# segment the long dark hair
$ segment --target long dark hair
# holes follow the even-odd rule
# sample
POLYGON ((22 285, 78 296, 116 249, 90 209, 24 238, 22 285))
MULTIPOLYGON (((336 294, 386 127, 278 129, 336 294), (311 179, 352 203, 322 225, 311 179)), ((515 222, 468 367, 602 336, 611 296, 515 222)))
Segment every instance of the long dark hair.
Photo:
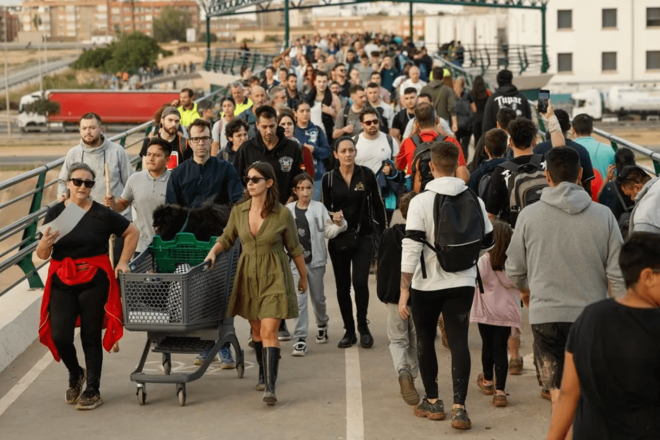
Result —
MULTIPOLYGON (((258 161, 249 166, 245 174, 246 177, 251 169, 255 170, 263 177, 274 182, 271 187, 267 189, 266 201, 262 210, 261 217, 264 218, 270 213, 278 213, 280 208, 279 197, 280 199, 276 175, 274 169, 269 163, 258 161)), ((250 200, 252 197, 246 187, 244 201, 250 200)))
POLYGON ((479 75, 474 78, 473 82, 471 94, 474 99, 484 99, 488 98, 488 94, 483 76, 479 75))
POLYGON ((296 192, 295 194, 295 189, 297 189, 298 184, 304 181, 309 181, 312 185, 313 187, 314 183, 314 180, 308 173, 304 172, 300 173, 294 177, 292 185, 294 191, 292 191, 292 195, 295 201, 299 200, 298 199, 296 192))
POLYGON ((493 248, 489 251, 490 257, 490 263, 493 271, 503 271, 505 267, 505 263, 507 258, 506 251, 510 243, 513 234, 513 230, 509 224, 496 219, 492 224, 495 244, 493 248))

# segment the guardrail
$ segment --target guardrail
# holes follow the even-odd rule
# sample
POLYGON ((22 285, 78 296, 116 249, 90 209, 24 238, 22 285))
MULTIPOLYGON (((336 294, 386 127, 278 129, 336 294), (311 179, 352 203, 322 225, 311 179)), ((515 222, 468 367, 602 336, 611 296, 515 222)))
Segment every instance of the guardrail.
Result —
MULTIPOLYGON (((515 70, 519 75, 529 70, 537 70, 541 73, 543 65, 543 49, 541 45, 516 45, 503 44, 499 45, 469 45, 464 47, 463 60, 463 67, 476 68, 480 68, 482 76, 490 67, 499 70, 504 69, 515 70)), ((438 50, 437 54, 450 61, 455 61, 456 52, 447 50, 438 50)))
POLYGON ((273 60, 278 55, 270 54, 266 54, 255 52, 236 50, 215 49, 215 53, 208 57, 204 65, 205 70, 225 73, 235 75, 239 75, 242 67, 249 67, 254 74, 259 70, 271 65, 273 60))
MULTIPOLYGON (((464 77, 466 81, 466 87, 471 88, 475 75, 454 63, 448 59, 444 57, 439 53, 433 54, 433 59, 441 63, 443 67, 451 72, 453 78, 456 78, 460 76, 464 77)), ((486 79, 484 76, 484 80, 486 83, 486 88, 489 89, 489 85, 486 81, 486 79)))
MULTIPOLYGON (((42 207, 44 191, 52 186, 57 185, 59 178, 46 183, 47 172, 62 166, 65 159, 64 157, 4 181, 0 183, 0 192, 8 190, 16 185, 33 178, 37 177, 37 183, 35 188, 8 201, 0 204, 0 211, 9 207, 22 200, 32 197, 28 214, 0 230, 0 244, 22 232, 21 240, 7 249, 0 252, 0 275, 17 264, 22 270, 24 275, 0 292, 0 297, 27 278, 30 288, 44 288, 43 282, 38 271, 49 262, 47 260, 36 267, 32 259, 32 255, 38 245, 37 228, 39 221, 43 219, 50 208, 56 205, 57 201, 53 201, 42 207)), ((146 132, 153 124, 153 120, 111 137, 108 139, 119 144, 126 149, 143 142, 145 137, 141 137, 127 146, 126 143, 129 136, 142 131, 146 132)), ((214 102, 221 96, 225 96, 227 89, 221 88, 195 101, 210 99, 214 102)), ((137 156, 131 160, 131 164, 136 165, 141 158, 137 156)))

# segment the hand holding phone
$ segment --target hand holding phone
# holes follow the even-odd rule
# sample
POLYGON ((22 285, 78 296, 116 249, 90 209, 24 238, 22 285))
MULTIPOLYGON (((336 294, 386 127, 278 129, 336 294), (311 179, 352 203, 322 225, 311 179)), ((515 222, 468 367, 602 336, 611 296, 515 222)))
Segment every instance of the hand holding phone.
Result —
POLYGON ((548 102, 550 98, 550 94, 549 90, 539 90, 538 101, 537 108, 539 113, 543 114, 547 113, 548 107, 548 102))

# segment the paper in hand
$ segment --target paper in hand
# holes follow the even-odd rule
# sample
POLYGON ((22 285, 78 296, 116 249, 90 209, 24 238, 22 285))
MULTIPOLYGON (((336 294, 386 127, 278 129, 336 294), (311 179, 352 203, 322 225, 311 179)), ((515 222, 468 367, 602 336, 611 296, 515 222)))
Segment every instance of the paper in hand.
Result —
POLYGON ((51 228, 50 233, 55 231, 59 232, 59 235, 55 242, 59 241, 64 236, 68 234, 79 222, 85 214, 87 212, 75 204, 71 202, 56 219, 51 222, 40 227, 38 231, 43 233, 49 227, 51 228))

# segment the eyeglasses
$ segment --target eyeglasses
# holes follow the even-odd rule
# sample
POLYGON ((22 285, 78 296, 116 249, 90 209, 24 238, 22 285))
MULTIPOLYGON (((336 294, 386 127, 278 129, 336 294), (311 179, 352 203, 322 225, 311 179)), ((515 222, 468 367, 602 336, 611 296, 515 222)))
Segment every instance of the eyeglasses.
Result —
POLYGON ((68 180, 74 184, 74 186, 79 187, 84 184, 85 188, 91 189, 95 184, 95 181, 91 180, 85 180, 72 178, 68 180))
POLYGON ((366 126, 370 126, 378 124, 378 119, 374 119, 374 120, 363 121, 363 124, 366 126))
POLYGON ((263 181, 270 180, 264 177, 262 177, 254 176, 252 177, 247 176, 243 178, 246 184, 250 182, 251 182, 256 185, 257 184, 262 180, 265 180, 263 181))
POLYGON ((204 136, 202 137, 193 137, 189 138, 189 141, 194 144, 197 144, 201 142, 204 143, 208 143, 212 138, 208 136, 204 136))

